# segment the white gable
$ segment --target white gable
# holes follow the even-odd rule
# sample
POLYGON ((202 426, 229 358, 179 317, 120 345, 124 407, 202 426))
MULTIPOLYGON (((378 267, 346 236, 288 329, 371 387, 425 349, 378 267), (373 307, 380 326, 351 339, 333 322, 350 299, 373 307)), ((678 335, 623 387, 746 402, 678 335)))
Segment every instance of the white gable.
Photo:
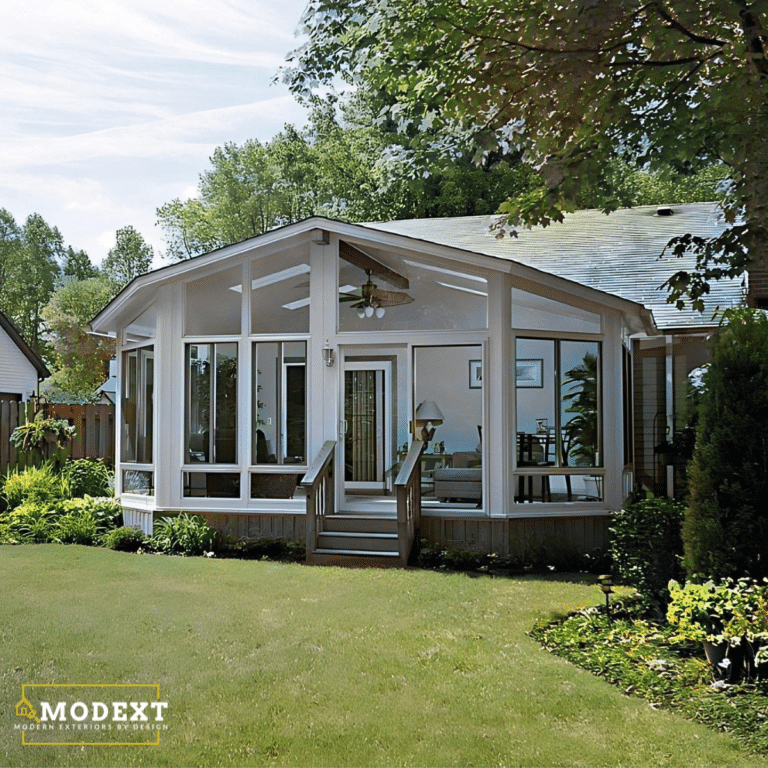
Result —
POLYGON ((0 393, 22 394, 22 400, 27 400, 30 395, 37 392, 38 376, 36 369, 10 337, 4 329, 0 327, 0 393))

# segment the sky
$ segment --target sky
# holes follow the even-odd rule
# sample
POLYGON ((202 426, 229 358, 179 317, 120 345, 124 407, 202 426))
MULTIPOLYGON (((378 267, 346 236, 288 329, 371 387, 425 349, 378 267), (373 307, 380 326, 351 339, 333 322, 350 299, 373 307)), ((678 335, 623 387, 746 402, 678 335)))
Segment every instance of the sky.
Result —
POLYGON ((61 231, 66 245, 85 250, 97 265, 115 243, 115 230, 132 224, 156 250, 155 267, 168 263, 160 257, 165 248, 162 230, 156 224, 155 209, 177 197, 185 199, 195 194, 199 174, 208 168, 213 149, 229 141, 270 140, 286 123, 305 124, 305 113, 282 84, 272 84, 276 71, 300 41, 293 35, 307 0, 3 0, 3 31, 0 48, 0 203, 21 225, 29 214, 37 213, 61 231))

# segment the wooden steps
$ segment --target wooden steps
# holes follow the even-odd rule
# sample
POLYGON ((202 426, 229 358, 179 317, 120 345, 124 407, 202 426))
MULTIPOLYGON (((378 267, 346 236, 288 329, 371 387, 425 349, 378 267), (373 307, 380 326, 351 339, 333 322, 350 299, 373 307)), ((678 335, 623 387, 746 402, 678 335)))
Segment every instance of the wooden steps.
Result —
POLYGON ((406 564, 401 562, 397 530, 396 518, 370 515, 337 514, 328 516, 323 519, 323 529, 317 536, 317 549, 307 556, 307 563, 314 565, 328 565, 348 567, 402 567, 406 564))

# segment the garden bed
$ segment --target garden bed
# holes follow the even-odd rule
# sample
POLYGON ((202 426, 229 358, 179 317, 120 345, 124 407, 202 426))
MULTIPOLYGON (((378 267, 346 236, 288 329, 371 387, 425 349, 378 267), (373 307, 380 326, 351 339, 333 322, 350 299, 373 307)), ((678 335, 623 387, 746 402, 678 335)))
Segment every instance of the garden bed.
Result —
POLYGON ((687 718, 733 735, 752 753, 764 755, 768 753, 768 682, 727 685, 715 680, 700 643, 673 643, 674 628, 644 619, 637 604, 631 598, 614 604, 611 617, 606 614, 605 608, 589 608, 555 620, 540 620, 529 633, 549 652, 564 658, 617 686, 626 694, 640 696, 648 700, 652 707, 673 710, 687 718))

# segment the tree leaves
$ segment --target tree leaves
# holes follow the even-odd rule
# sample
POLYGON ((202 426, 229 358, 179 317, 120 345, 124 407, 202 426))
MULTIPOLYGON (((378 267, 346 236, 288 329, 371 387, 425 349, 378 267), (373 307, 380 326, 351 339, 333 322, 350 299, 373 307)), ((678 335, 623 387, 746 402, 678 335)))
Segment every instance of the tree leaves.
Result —
MULTIPOLYGON (((673 4, 627 0, 604 0, 554 4, 540 0, 511 0, 503 5, 490 0, 372 0, 363 5, 342 0, 313 0, 305 15, 306 44, 294 52, 283 75, 296 93, 312 81, 329 84, 336 75, 394 99, 388 114, 405 130, 423 125, 427 114, 431 125, 457 124, 467 131, 493 133, 499 147, 507 143, 512 125, 519 131, 516 138, 529 165, 543 169, 546 192, 540 190, 502 207, 512 226, 547 223, 579 203, 588 187, 594 187, 600 165, 616 157, 641 170, 725 164, 732 184, 723 206, 730 222, 741 215, 746 228, 738 235, 751 260, 768 267, 768 67, 764 66, 768 23, 758 14, 762 7, 712 0, 673 4)), ((743 268, 739 250, 718 241, 701 250, 701 265, 682 293, 671 296, 678 303, 699 299, 710 279, 717 279, 730 257, 733 270, 743 268)), ((607 212, 623 203, 621 195, 604 197, 607 212)))

